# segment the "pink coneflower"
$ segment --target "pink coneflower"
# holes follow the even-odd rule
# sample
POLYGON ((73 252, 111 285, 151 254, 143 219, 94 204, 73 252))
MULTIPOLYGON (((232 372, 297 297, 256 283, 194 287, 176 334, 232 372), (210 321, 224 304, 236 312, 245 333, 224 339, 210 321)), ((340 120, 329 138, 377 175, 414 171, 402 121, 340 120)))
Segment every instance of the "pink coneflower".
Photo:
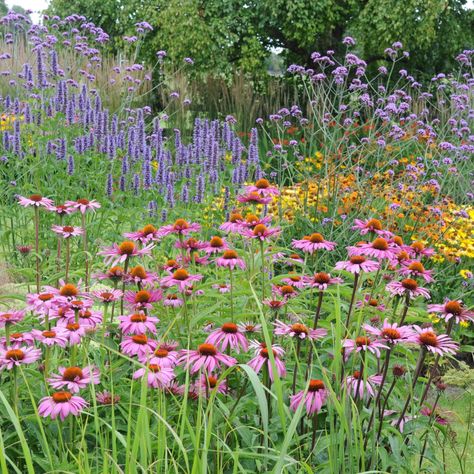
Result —
MULTIPOLYGON (((266 348, 266 344, 265 342, 261 342, 254 339, 249 342, 249 349, 253 350, 254 351, 254 355, 258 355, 262 349, 266 348)), ((279 345, 273 343, 272 347, 274 352, 276 352, 279 357, 282 358, 285 353, 284 349, 279 345)))
MULTIPOLYGON (((253 359, 252 359, 246 364, 250 367, 257 373, 259 373, 263 366, 266 364, 271 381, 274 381, 274 376, 273 369, 269 353, 269 349, 266 347, 261 347, 260 349, 253 359)), ((275 360, 275 364, 278 376, 281 378, 286 376, 286 370, 285 366, 283 362, 280 358, 285 352, 279 346, 277 351, 273 345, 272 347, 272 352, 275 360)))
POLYGON ((217 376, 207 374, 203 374, 197 382, 195 383, 194 388, 197 393, 202 396, 209 396, 215 389, 219 393, 224 394, 228 394, 228 388, 227 383, 225 379, 220 380, 217 376))
POLYGON ((167 294, 163 300, 163 305, 175 308, 180 307, 184 304, 184 300, 178 297, 178 295, 173 293, 174 294, 167 294))
POLYGON ((144 267, 140 265, 137 265, 129 270, 129 272, 123 277, 127 283, 134 283, 138 285, 144 286, 146 285, 151 286, 160 279, 157 274, 153 272, 146 271, 144 267))
POLYGON ((394 257, 391 263, 394 267, 396 264, 401 265, 408 265, 412 260, 407 252, 403 250, 396 252, 394 257))
POLYGON ((355 218, 354 223, 353 230, 359 230, 361 235, 365 235, 370 232, 381 236, 382 237, 389 238, 393 235, 390 231, 383 230, 381 222, 377 219, 372 218, 364 220, 356 219, 355 218))
POLYGON ((252 322, 241 322, 239 323, 238 324, 239 330, 243 333, 257 333, 261 331, 261 324, 256 324, 252 322))
POLYGON ((47 207, 47 211, 53 212, 60 216, 68 215, 74 213, 75 209, 65 204, 61 205, 52 205, 47 207))
POLYGON ((136 292, 130 290, 126 290, 124 299, 133 307, 137 309, 151 309, 153 303, 161 300, 163 295, 161 290, 157 289, 152 289, 148 290, 140 290, 136 292))
POLYGON ((334 242, 326 241, 322 235, 318 233, 314 233, 308 236, 304 236, 302 240, 297 240, 293 239, 292 243, 292 247, 301 250, 305 253, 313 254, 315 252, 319 250, 326 250, 331 251, 338 245, 334 242))
POLYGON ((7 324, 11 325, 16 324, 20 322, 24 319, 25 314, 25 310, 11 310, 13 311, 4 312, 0 312, 0 327, 4 327, 7 324))
POLYGON ((241 214, 235 212, 230 214, 229 221, 228 221, 222 224, 219 228, 221 230, 231 233, 236 233, 240 231, 241 225, 240 223, 244 220, 241 214))
POLYGON ((314 330, 309 328, 305 325, 301 323, 289 324, 284 323, 280 320, 276 320, 274 324, 275 326, 274 335, 295 337, 301 339, 308 339, 315 340, 320 339, 327 335, 327 329, 318 329, 314 330))
POLYGON ((375 386, 381 384, 382 380, 382 375, 372 375, 365 378, 363 374, 359 371, 355 371, 353 374, 346 377, 345 384, 350 392, 352 392, 352 396, 355 398, 363 399, 365 395, 368 398, 375 397, 375 386))
POLYGON ((94 213, 95 209, 97 209, 101 207, 101 206, 96 200, 92 200, 90 201, 86 199, 82 198, 81 199, 77 199, 77 201, 68 201, 64 204, 67 206, 80 211, 82 215, 83 214, 84 214, 88 211, 93 211, 94 213))
POLYGON ((151 241, 155 241, 159 240, 160 236, 159 230, 152 225, 149 224, 144 226, 141 230, 133 232, 125 233, 123 234, 125 238, 129 239, 133 241, 140 241, 143 245, 151 241))
POLYGON ((212 288, 217 290, 222 294, 230 292, 231 287, 230 284, 225 283, 223 284, 214 284, 213 283, 212 288))
POLYGON ((371 257, 379 259, 387 259, 393 261, 395 256, 398 251, 398 247, 394 244, 389 242, 385 239, 381 237, 377 237, 373 242, 369 243, 362 243, 356 246, 346 248, 348 249, 349 256, 361 255, 362 254, 371 257))
POLYGON ((123 340, 120 344, 121 350, 125 355, 133 356, 137 356, 140 358, 145 358, 155 350, 157 346, 157 341, 150 339, 145 335, 141 335, 125 336, 123 340))
POLYGON ((174 224, 170 225, 165 225, 159 229, 160 235, 165 236, 171 234, 183 235, 187 235, 192 232, 200 232, 201 226, 197 223, 189 223, 183 219, 177 219, 174 224))
POLYGON ((449 424, 449 420, 445 417, 441 415, 439 411, 436 408, 433 412, 433 409, 429 407, 425 406, 419 410, 421 414, 429 418, 433 418, 435 422, 441 425, 445 426, 449 424))
POLYGON ((307 415, 311 416, 321 411, 322 406, 326 403, 329 393, 325 386, 324 382, 321 380, 313 379, 310 380, 307 392, 303 390, 290 397, 290 409, 296 412, 301 403, 305 404, 307 415))
POLYGON ((198 372, 201 368, 208 372, 212 372, 223 364, 227 366, 232 366, 237 363, 236 359, 222 353, 212 344, 206 343, 199 345, 197 350, 182 350, 179 357, 178 364, 183 364, 185 367, 190 369, 191 373, 198 372))
POLYGON ((148 386, 154 388, 163 388, 169 385, 175 376, 173 369, 169 367, 161 367, 156 364, 150 364, 145 368, 141 368, 133 373, 133 379, 137 379, 146 376, 148 386))
POLYGON ((260 178, 262 179, 257 180, 254 185, 246 186, 245 188, 245 192, 250 193, 255 192, 263 196, 276 196, 280 194, 280 193, 277 187, 270 184, 269 181, 264 178, 260 178))
POLYGON ((271 237, 279 235, 281 231, 280 228, 269 228, 263 224, 258 224, 253 229, 242 229, 241 234, 246 237, 252 239, 257 239, 263 242, 269 240, 271 237))
POLYGON ((362 272, 372 272, 378 270, 380 266, 379 262, 371 260, 369 260, 364 256, 358 255, 354 255, 350 257, 349 256, 349 260, 341 261, 337 262, 335 266, 335 270, 345 270, 349 272, 354 274, 358 274, 362 272))
POLYGON ((34 338, 42 344, 49 346, 57 345, 64 348, 68 341, 64 329, 61 327, 55 327, 50 330, 42 331, 34 329, 31 332, 34 338))
POLYGON ((400 326, 396 323, 389 323, 387 319, 385 319, 381 328, 377 328, 366 324, 363 325, 363 328, 366 332, 375 336, 379 339, 391 344, 406 343, 415 342, 414 332, 411 326, 400 326))
POLYGON ((426 270, 421 262, 417 261, 412 261, 410 262, 406 262, 402 263, 402 268, 398 270, 401 275, 407 277, 413 278, 420 277, 424 279, 428 283, 435 281, 432 276, 432 270, 426 270))
POLYGON ((326 290, 329 286, 342 283, 344 281, 338 277, 331 277, 330 274, 324 272, 320 272, 315 274, 311 277, 304 277, 305 281, 305 286, 311 288, 316 288, 320 291, 326 290))
POLYGON ((203 249, 205 253, 211 254, 218 253, 226 250, 229 248, 227 242, 222 238, 218 236, 213 236, 203 249))
MULTIPOLYGON (((172 368, 177 365, 178 359, 178 353, 175 351, 168 348, 158 346, 158 347, 153 353, 149 354, 149 364, 156 364, 162 367, 168 367, 172 368)), ((145 358, 140 361, 145 364, 147 361, 145 358)))
MULTIPOLYGON (((23 346, 30 346, 34 344, 34 339, 32 335, 28 332, 16 332, 10 334, 10 343, 8 347, 13 348, 20 348, 23 346)), ((6 337, 1 337, 1 346, 5 349, 7 349, 6 341, 6 337)))
MULTIPOLYGON (((88 309, 84 309, 77 312, 78 321, 81 326, 85 326, 87 330, 87 328, 94 328, 102 322, 103 317, 102 312, 94 310, 88 309)), ((73 316, 68 316, 63 320, 59 320, 58 323, 62 328, 68 324, 71 324, 75 322, 75 315, 73 316)))
POLYGON ((166 271, 170 273, 180 268, 181 265, 180 264, 177 260, 173 259, 168 259, 166 263, 162 268, 166 271))
POLYGON ((110 268, 110 269, 103 273, 99 273, 95 275, 94 274, 94 278, 101 280, 105 280, 108 279, 115 283, 116 283, 123 280, 122 279, 124 275, 124 270, 122 267, 118 266, 114 266, 110 268))
POLYGON ((347 339, 342 342, 342 345, 345 349, 346 355, 348 355, 354 351, 359 352, 364 351, 368 351, 377 356, 375 357, 380 357, 380 349, 386 349, 390 348, 381 341, 372 339, 366 336, 360 336, 353 339, 347 339))
POLYGON ((430 257, 434 255, 435 254, 435 250, 431 248, 426 248, 424 244, 422 242, 416 241, 409 246, 404 246, 404 250, 408 252, 413 258, 424 257, 430 257))
POLYGON ((274 294, 271 297, 263 300, 262 303, 267 306, 271 309, 275 311, 277 311, 288 303, 288 299, 286 298, 278 299, 278 295, 274 294))
POLYGON ((37 361, 41 356, 41 350, 33 347, 17 347, 13 348, 7 348, 4 350, 0 350, 0 371, 5 369, 10 370, 15 367, 24 364, 31 364, 37 361))
POLYGON ((68 340, 68 344, 71 346, 80 344, 83 337, 85 337, 88 326, 82 326, 78 323, 68 323, 64 326, 64 333, 68 340))
POLYGON ((52 388, 58 389, 65 388, 72 393, 78 393, 81 389, 85 388, 90 384, 94 384, 96 385, 100 383, 100 373, 98 369, 94 367, 91 368, 87 367, 82 369, 79 367, 58 367, 59 374, 53 374, 48 380, 48 381, 52 388))
POLYGON ((185 240, 179 240, 175 243, 175 247, 179 249, 184 249, 191 253, 197 252, 207 247, 207 243, 199 240, 193 237, 190 238, 185 240))
POLYGON ((233 270, 237 267, 241 268, 242 270, 246 268, 246 265, 243 259, 239 258, 237 252, 233 250, 225 250, 222 256, 216 259, 216 265, 229 268, 233 270))
POLYGON ((258 225, 263 224, 263 225, 267 225, 271 222, 272 218, 273 217, 269 216, 259 217, 254 214, 250 213, 246 215, 245 219, 240 219, 242 220, 238 221, 240 228, 244 228, 253 229, 258 225))
POLYGON ((239 353, 241 348, 245 353, 248 349, 248 343, 244 334, 236 324, 231 322, 228 322, 223 324, 220 328, 212 332, 207 338, 205 342, 214 345, 222 351, 225 351, 228 347, 238 353, 239 353))
POLYGON ((134 335, 145 334, 148 332, 155 334, 157 331, 156 325, 159 321, 159 319, 154 317, 148 316, 142 312, 124 316, 119 316, 118 319, 120 322, 119 327, 124 334, 132 334, 134 335))
POLYGON ((203 277, 203 275, 195 274, 189 274, 186 269, 180 268, 175 271, 172 275, 162 278, 161 283, 163 286, 168 287, 177 286, 180 291, 184 291, 187 287, 191 287, 193 284, 193 282, 200 281, 203 277))
POLYGON ((459 345, 447 335, 438 335, 434 332, 432 327, 422 328, 416 325, 412 326, 416 332, 415 337, 416 343, 433 353, 442 356, 446 354, 456 354, 459 345))
POLYGON ((109 289, 105 290, 101 290, 93 291, 92 294, 95 297, 100 301, 104 303, 110 303, 116 301, 117 301, 121 298, 123 294, 121 290, 115 289, 109 289))
POLYGON ((298 264, 303 264, 304 262, 304 258, 299 255, 300 254, 293 253, 287 256, 284 255, 282 258, 286 264, 293 266, 293 265, 298 264))
POLYGON ((99 405, 114 405, 120 402, 120 396, 114 394, 112 397, 112 393, 111 393, 107 391, 102 391, 104 392, 97 392, 96 395, 96 400, 99 405))
POLYGON ((362 301, 360 300, 356 302, 356 306, 357 308, 361 308, 365 306, 377 309, 379 311, 385 311, 385 304, 381 303, 375 298, 371 297, 371 295, 367 294, 363 296, 365 297, 362 301))
POLYGON ((298 275, 292 275, 289 277, 284 278, 280 281, 283 283, 294 287, 298 289, 302 289, 306 286, 305 281, 303 277, 298 275))
POLYGON ((82 235, 84 231, 81 227, 52 225, 52 230, 57 234, 63 238, 68 238, 76 236, 82 235))
POLYGON ((249 193, 242 195, 237 196, 237 201, 242 203, 263 204, 267 204, 271 203, 273 199, 271 196, 265 197, 256 192, 249 192, 249 193))
POLYGON ((38 414, 43 417, 51 417, 52 420, 59 416, 62 422, 63 420, 70 415, 77 416, 81 413, 83 409, 87 407, 88 403, 81 397, 72 395, 71 392, 63 391, 53 393, 51 396, 44 397, 40 402, 38 408, 38 414))
POLYGON ((297 288, 291 285, 272 285, 272 292, 281 296, 286 299, 290 299, 295 297, 298 296, 299 292, 294 288, 297 288))
POLYGON ((474 311, 469 310, 464 307, 461 300, 450 300, 446 298, 444 304, 431 304, 427 306, 428 312, 433 312, 437 313, 440 317, 446 321, 448 321, 453 318, 458 325, 461 322, 470 321, 474 321, 474 311))
POLYGON ((124 241, 119 245, 114 243, 112 247, 105 248, 97 254, 106 256, 105 263, 108 265, 116 265, 123 262, 132 257, 150 255, 153 248, 154 248, 154 244, 150 244, 139 249, 134 242, 130 241, 124 241))
POLYGON ((27 245, 18 245, 16 248, 21 255, 25 257, 29 255, 31 253, 32 247, 27 245))
POLYGON ((39 207, 43 207, 47 208, 53 204, 53 201, 38 194, 34 194, 29 197, 29 198, 21 196, 18 197, 18 202, 21 206, 26 207, 32 206, 39 207))
POLYGON ((58 305, 58 301, 55 294, 48 292, 39 293, 27 294, 27 301, 28 309, 41 314, 48 313, 50 310, 58 305))
POLYGON ((412 279, 408 278, 401 281, 393 281, 388 284, 386 288, 392 296, 398 295, 399 296, 408 295, 412 299, 421 296, 429 300, 430 296, 429 291, 425 288, 419 287, 417 282, 412 279))

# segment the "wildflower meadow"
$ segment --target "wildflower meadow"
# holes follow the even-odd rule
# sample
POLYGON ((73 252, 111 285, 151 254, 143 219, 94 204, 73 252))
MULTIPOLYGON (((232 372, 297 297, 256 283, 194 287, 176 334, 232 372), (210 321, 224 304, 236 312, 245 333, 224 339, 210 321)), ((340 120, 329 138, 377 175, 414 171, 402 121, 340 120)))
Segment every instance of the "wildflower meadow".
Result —
POLYGON ((126 40, 131 53, 116 57, 107 50, 110 34, 81 15, 46 16, 36 25, 26 15, 12 11, 0 19, 0 473, 374 473, 468 473, 474 471, 473 440, 474 264, 474 105, 473 50, 458 51, 455 69, 421 80, 402 65, 409 55, 401 39, 385 48, 383 61, 374 69, 358 54, 356 37, 343 37, 338 55, 332 51, 312 52, 311 66, 291 64, 286 72, 297 95, 243 129, 237 117, 226 112, 216 116, 193 113, 192 88, 182 85, 183 71, 193 70, 194 58, 184 57, 178 68, 170 69, 165 49, 153 52, 153 62, 138 61, 138 51, 154 25, 140 19, 126 40))

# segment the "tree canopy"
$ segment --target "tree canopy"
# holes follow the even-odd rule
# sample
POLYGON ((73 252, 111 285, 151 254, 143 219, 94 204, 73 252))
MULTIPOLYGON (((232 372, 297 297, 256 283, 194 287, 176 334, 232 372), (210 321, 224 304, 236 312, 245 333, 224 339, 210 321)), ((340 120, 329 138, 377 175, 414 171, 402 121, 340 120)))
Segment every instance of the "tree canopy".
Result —
POLYGON ((192 57, 195 63, 195 71, 216 75, 225 74, 236 68, 249 73, 263 72, 266 60, 272 48, 281 48, 286 63, 311 64, 310 54, 314 51, 341 50, 341 40, 346 34, 357 38, 357 51, 370 62, 382 59, 384 49, 396 41, 401 41, 411 54, 410 69, 429 74, 449 69, 454 57, 460 50, 472 47, 474 36, 474 11, 466 8, 466 0, 345 0, 207 0, 152 0, 145 2, 138 0, 52 0, 48 12, 63 16, 75 13, 83 14, 111 35, 110 46, 114 52, 129 47, 122 37, 133 35, 135 22, 146 21, 155 29, 148 33, 145 46, 141 50, 142 59, 151 60, 157 50, 166 50, 168 58, 179 64, 186 57, 192 57))

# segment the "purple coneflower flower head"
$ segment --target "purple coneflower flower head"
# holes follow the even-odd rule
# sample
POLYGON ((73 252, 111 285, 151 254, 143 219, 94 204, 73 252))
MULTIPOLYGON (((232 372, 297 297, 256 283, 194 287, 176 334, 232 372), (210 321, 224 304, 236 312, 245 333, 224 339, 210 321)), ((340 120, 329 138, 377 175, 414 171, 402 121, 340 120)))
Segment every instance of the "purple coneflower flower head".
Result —
POLYGON ((366 336, 360 336, 353 339, 347 339, 342 342, 342 345, 345 349, 346 355, 348 355, 354 351, 357 352, 366 351, 370 352, 379 358, 380 356, 380 349, 386 349, 390 348, 381 341, 372 339, 366 336))
POLYGON ((142 312, 124 316, 119 316, 118 319, 120 322, 119 327, 124 334, 129 334, 136 335, 145 334, 148 332, 155 334, 157 331, 156 325, 159 321, 159 319, 155 317, 149 316, 142 312))
POLYGON ((401 296, 408 295, 412 299, 421 296, 429 300, 430 296, 429 291, 425 288, 418 286, 418 283, 414 280, 410 278, 407 278, 401 281, 393 281, 388 284, 386 288, 392 296, 401 296))
POLYGON ((163 236, 171 234, 183 235, 187 235, 192 232, 199 232, 201 228, 200 224, 194 223, 189 223, 183 219, 177 219, 173 225, 166 225, 160 228, 159 231, 160 235, 163 236))
POLYGON ((222 224, 219 228, 220 230, 231 233, 237 233, 241 230, 241 225, 244 220, 241 214, 236 212, 232 212, 234 213, 231 213, 228 221, 222 224))
POLYGON ((157 241, 160 239, 161 235, 160 231, 151 224, 147 224, 140 230, 134 232, 124 233, 124 237, 133 241, 140 241, 143 245, 151 241, 157 241))
POLYGON ((252 239, 257 239, 261 241, 268 241, 271 237, 275 237, 279 235, 281 231, 280 228, 270 228, 263 224, 258 224, 252 229, 241 229, 241 234, 246 237, 252 239))
POLYGON ((344 281, 338 277, 331 277, 330 274, 323 272, 319 272, 310 277, 304 277, 306 287, 318 289, 320 291, 324 291, 330 286, 342 283, 344 281))
POLYGON ((20 349, 24 346, 30 346, 34 345, 34 339, 32 335, 28 332, 18 332, 10 334, 10 343, 7 348, 6 341, 6 337, 2 337, 0 340, 0 347, 4 349, 13 348, 20 348, 20 349))
POLYGON ((385 319, 381 328, 377 328, 366 324, 363 325, 363 329, 368 333, 375 336, 380 340, 382 340, 390 344, 406 343, 410 343, 416 342, 414 335, 414 332, 411 326, 400 326, 396 323, 389 323, 387 319, 385 319))
POLYGON ((224 352, 228 347, 238 353, 239 353, 241 348, 245 353, 248 349, 248 342, 244 334, 240 329, 236 323, 228 322, 223 324, 220 328, 210 333, 205 342, 213 345, 224 352))
POLYGON ((454 318, 455 322, 458 324, 461 322, 470 321, 474 321, 474 311, 469 310, 465 308, 461 300, 452 300, 446 299, 444 304, 432 304, 427 306, 428 312, 432 312, 436 313, 443 319, 447 322, 454 318))
POLYGON ((125 301, 132 307, 138 310, 141 309, 152 309, 152 304, 161 300, 163 295, 161 290, 157 289, 150 289, 148 290, 140 290, 136 292, 129 290, 125 292, 125 301))
POLYGON ((76 236, 82 235, 84 231, 81 227, 52 225, 52 228, 53 232, 54 232, 63 238, 68 238, 76 236))
POLYGON ((353 230, 359 230, 361 235, 365 235, 368 233, 373 233, 385 238, 389 238, 392 234, 390 231, 383 230, 381 222, 377 219, 372 218, 365 220, 355 219, 354 223, 353 230))
POLYGON ((220 284, 214 284, 213 283, 212 288, 217 290, 222 294, 230 292, 231 287, 230 284, 224 283, 220 284))
POLYGON ((323 338, 327 335, 327 329, 316 329, 316 330, 308 328, 307 326, 301 323, 289 324, 284 323, 280 320, 276 320, 274 324, 275 326, 274 334, 276 335, 294 337, 301 339, 310 339, 315 340, 323 338))
POLYGON ((169 367, 162 367, 156 364, 150 364, 145 368, 141 368, 133 373, 133 379, 137 379, 146 376, 148 386, 154 388, 164 388, 168 386, 175 377, 173 369, 169 367))
POLYGON ((155 273, 146 271, 144 267, 140 265, 137 265, 129 270, 129 272, 124 276, 124 280, 128 283, 132 283, 143 286, 152 286, 155 282, 159 281, 159 276, 155 273))
POLYGON ((233 270, 237 267, 241 268, 243 270, 247 267, 243 259, 240 258, 235 250, 225 250, 222 256, 216 259, 216 265, 222 267, 226 267, 233 270))
POLYGON ((19 196, 18 198, 18 202, 21 206, 26 207, 32 206, 39 207, 43 207, 48 208, 53 205, 53 201, 38 194, 35 194, 28 197, 19 196))
POLYGON ((150 339, 145 335, 141 334, 142 335, 125 336, 123 340, 120 344, 121 350, 125 355, 132 356, 138 356, 140 359, 145 358, 155 350, 157 346, 157 341, 150 339))
POLYGON ((25 311, 23 310, 11 310, 13 311, 1 312, 0 313, 0 327, 4 327, 8 324, 9 325, 17 324, 23 320, 25 315, 25 311))
POLYGON ((270 195, 265 197, 260 194, 257 192, 249 192, 248 194, 242 195, 237 196, 237 201, 243 203, 263 204, 267 204, 271 203, 273 199, 270 195))
POLYGON ((349 272, 354 274, 358 274, 362 272, 372 272, 378 270, 380 266, 379 262, 367 259, 365 256, 359 255, 352 255, 348 260, 342 261, 337 262, 335 266, 335 270, 345 270, 349 272))
POLYGON ((403 250, 407 251, 411 257, 416 258, 426 257, 430 257, 434 255, 435 252, 434 249, 425 247, 423 243, 419 241, 415 241, 409 246, 404 246, 403 250))
POLYGON ((124 241, 119 245, 114 243, 112 247, 106 248, 98 253, 102 255, 106 256, 105 263, 108 265, 116 265, 123 262, 132 257, 150 255, 151 251, 154 247, 154 244, 150 244, 139 249, 134 242, 130 241, 124 241))
POLYGON ((215 391, 224 395, 228 393, 228 387, 227 383, 225 379, 220 380, 217 376, 207 374, 203 374, 198 381, 194 384, 194 388, 195 392, 202 396, 207 397, 211 395, 215 391))
POLYGON ((229 249, 229 247, 226 241, 222 238, 218 236, 213 236, 203 249, 205 253, 211 254, 218 253, 229 249))
POLYGON ((72 322, 74 323, 67 323, 64 327, 64 333, 68 340, 68 345, 71 346, 80 344, 83 337, 85 337, 88 326, 82 325, 78 323, 72 322))
POLYGON ((40 402, 38 406, 38 414, 43 417, 49 417, 53 420, 59 416, 62 422, 63 420, 70 415, 77 416, 81 413, 83 409, 87 407, 88 403, 81 397, 73 395, 69 392, 66 391, 54 392, 51 396, 44 397, 40 402))
POLYGON ((233 358, 218 351, 217 347, 212 344, 205 343, 200 345, 199 345, 197 350, 182 350, 178 360, 178 364, 183 364, 186 368, 190 369, 191 374, 198 372, 200 369, 204 369, 207 373, 212 372, 216 369, 220 368, 221 364, 228 366, 233 366, 238 362, 233 358))
POLYGON ((263 197, 273 196, 277 196, 280 194, 278 189, 276 186, 272 186, 266 178, 262 178, 257 180, 254 185, 246 186, 245 191, 247 194, 252 193, 256 193, 263 197))
POLYGON ((286 285, 292 286, 298 289, 303 289, 306 285, 305 280, 302 276, 296 275, 292 275, 289 277, 283 278, 280 283, 284 283, 286 285))
POLYGON ((393 260, 398 248, 394 243, 388 242, 385 238, 379 237, 370 243, 363 243, 359 245, 352 247, 348 247, 349 256, 361 255, 365 255, 371 257, 379 259, 387 259, 391 261, 393 260))
POLYGON ((380 385, 382 380, 382 375, 372 375, 365 378, 363 374, 359 371, 355 371, 353 374, 346 377, 345 384, 352 395, 355 398, 363 399, 365 397, 370 398, 375 397, 375 386, 380 385))
POLYGON ((304 237, 300 240, 292 240, 292 247, 301 250, 306 253, 312 254, 319 250, 326 250, 331 251, 338 245, 334 242, 326 241, 322 235, 318 233, 314 233, 304 237))
POLYGON ((96 400, 99 405, 113 405, 119 403, 120 399, 119 395, 111 395, 113 394, 107 391, 102 391, 104 392, 97 392, 96 395, 96 400))
POLYGON ((81 389, 85 388, 90 384, 100 384, 100 373, 98 369, 94 367, 90 368, 86 367, 82 369, 79 367, 58 367, 59 374, 53 374, 48 380, 48 381, 52 388, 58 389, 65 388, 72 393, 78 393, 81 389))
POLYGON ((68 341, 67 337, 63 328, 61 327, 55 327, 50 330, 42 331, 34 329, 31 332, 34 338, 42 344, 49 346, 57 345, 64 348, 68 341))
POLYGON ((163 305, 175 308, 180 307, 184 304, 184 300, 180 298, 177 294, 171 293, 173 294, 167 294, 163 300, 163 305))
POLYGON ((401 275, 405 277, 415 278, 420 277, 424 279, 428 283, 435 281, 432 276, 432 270, 426 270, 421 262, 417 261, 413 261, 409 262, 401 262, 402 267, 398 270, 401 275))
POLYGON ((459 345, 447 335, 438 335, 434 332, 432 327, 422 328, 416 325, 412 326, 416 332, 415 337, 415 342, 428 351, 441 356, 448 354, 456 354, 459 345))
MULTIPOLYGON (((269 349, 263 346, 263 344, 259 344, 259 347, 254 358, 250 360, 247 364, 250 367, 257 373, 259 373, 264 365, 266 364, 271 381, 273 382, 275 377, 273 370, 271 359, 269 353, 269 349)), ((286 376, 286 369, 284 364, 280 357, 284 355, 284 351, 281 347, 273 345, 271 350, 272 350, 273 355, 278 376, 281 378, 286 376)))
POLYGON ((47 211, 53 212, 61 216, 66 215, 68 215, 74 213, 76 209, 72 207, 65 204, 61 205, 52 205, 47 207, 47 211))
POLYGON ((115 289, 107 289, 105 290, 97 290, 92 292, 92 295, 100 301, 104 303, 110 303, 116 301, 117 301, 121 298, 123 294, 121 290, 115 289))
POLYGON ((301 404, 305 405, 307 415, 311 416, 321 411, 322 406, 326 403, 329 393, 325 386, 323 380, 311 379, 307 391, 303 390, 290 397, 290 409, 295 412, 301 404))
POLYGON ((242 322, 238 323, 238 327, 242 333, 257 333, 261 331, 261 324, 256 324, 252 322, 248 321, 246 322, 242 322))
POLYGON ((164 287, 168 287, 177 286, 180 291, 184 291, 188 288, 193 286, 193 282, 200 281, 203 277, 203 275, 195 274, 189 274, 187 270, 183 268, 178 268, 180 269, 175 270, 173 274, 166 277, 162 278, 161 283, 164 287))
POLYGON ((31 364, 37 361, 41 356, 41 350, 33 347, 17 347, 13 348, 7 348, 4 350, 0 350, 0 371, 5 369, 10 370, 15 367, 25 364, 31 364))
MULTIPOLYGON (((159 346, 154 352, 149 355, 148 364, 156 364, 162 367, 168 367, 172 368, 177 365, 178 357, 178 353, 170 348, 168 347, 163 347, 159 346)), ((147 360, 142 358, 141 362, 146 364, 147 360)))
POLYGON ((83 198, 81 198, 76 201, 68 201, 64 204, 67 206, 80 211, 83 215, 84 214, 89 211, 94 211, 102 206, 95 200, 90 200, 83 198))

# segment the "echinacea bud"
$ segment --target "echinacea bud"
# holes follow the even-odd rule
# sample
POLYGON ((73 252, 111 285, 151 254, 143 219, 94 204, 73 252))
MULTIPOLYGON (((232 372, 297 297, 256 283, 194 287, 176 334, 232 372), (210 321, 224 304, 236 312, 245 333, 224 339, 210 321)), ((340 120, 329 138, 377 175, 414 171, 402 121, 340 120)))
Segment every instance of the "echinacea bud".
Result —
POLYGON ((396 377, 401 377, 405 374, 406 370, 404 366, 396 364, 396 365, 393 366, 392 371, 393 375, 396 377))

